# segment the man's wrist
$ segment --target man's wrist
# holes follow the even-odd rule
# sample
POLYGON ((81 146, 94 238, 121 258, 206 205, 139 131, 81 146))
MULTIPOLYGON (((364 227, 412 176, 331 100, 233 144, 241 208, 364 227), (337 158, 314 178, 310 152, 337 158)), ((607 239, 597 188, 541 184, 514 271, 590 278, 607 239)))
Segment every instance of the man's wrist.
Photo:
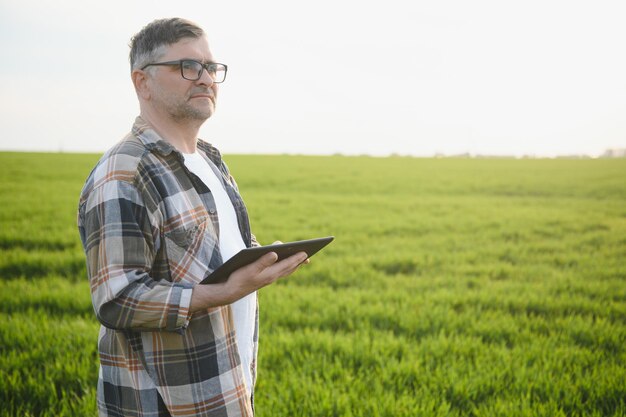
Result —
POLYGON ((230 304, 232 296, 226 283, 217 283, 219 284, 196 285, 193 289, 191 300, 190 310, 192 313, 209 308, 230 304))

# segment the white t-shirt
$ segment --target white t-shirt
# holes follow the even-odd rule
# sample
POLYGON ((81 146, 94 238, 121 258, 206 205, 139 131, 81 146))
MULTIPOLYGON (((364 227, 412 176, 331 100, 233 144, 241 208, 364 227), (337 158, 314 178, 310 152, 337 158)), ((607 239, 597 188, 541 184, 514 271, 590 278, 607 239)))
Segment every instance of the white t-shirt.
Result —
MULTIPOLYGON (((221 174, 213 163, 204 159, 198 152, 191 154, 183 154, 185 163, 188 169, 200 178, 211 191, 215 201, 219 224, 219 247, 224 262, 246 247, 241 236, 236 214, 234 208, 221 180, 221 174)), ((253 340, 254 334, 256 310, 256 292, 254 292, 231 304, 234 320, 237 344, 243 368, 247 388, 250 394, 252 385, 251 366, 254 353, 254 344, 253 340)))

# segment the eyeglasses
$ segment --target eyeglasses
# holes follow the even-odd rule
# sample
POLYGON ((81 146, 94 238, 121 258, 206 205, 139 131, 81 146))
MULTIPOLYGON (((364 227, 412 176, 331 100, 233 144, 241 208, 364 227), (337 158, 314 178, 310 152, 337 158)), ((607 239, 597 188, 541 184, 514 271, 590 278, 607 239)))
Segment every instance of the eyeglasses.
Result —
POLYGON ((161 62, 157 63, 151 63, 144 66, 140 69, 143 70, 150 66, 178 66, 180 69, 181 75, 185 80, 196 81, 201 78, 203 70, 206 69, 209 75, 212 79, 214 83, 222 83, 225 79, 227 71, 227 65, 219 63, 208 63, 204 64, 195 60, 185 59, 184 60, 161 62))

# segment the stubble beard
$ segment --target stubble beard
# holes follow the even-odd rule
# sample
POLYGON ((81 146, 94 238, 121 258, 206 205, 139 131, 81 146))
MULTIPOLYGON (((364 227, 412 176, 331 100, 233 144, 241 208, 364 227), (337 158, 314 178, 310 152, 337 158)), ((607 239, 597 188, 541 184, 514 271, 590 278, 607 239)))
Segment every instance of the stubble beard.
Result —
POLYGON ((197 123, 201 124, 207 120, 213 113, 215 109, 215 101, 212 100, 208 108, 200 108, 193 106, 188 97, 178 100, 174 100, 170 97, 164 97, 163 95, 159 94, 158 100, 172 120, 178 123, 197 123))
POLYGON ((199 108, 192 105, 189 98, 178 103, 169 103, 169 113, 173 120, 177 122, 198 122, 202 123, 212 116, 215 109, 215 103, 213 99, 208 107, 199 108))
POLYGON ((201 123, 207 120, 211 116, 213 112, 213 108, 205 110, 206 109, 199 109, 192 106, 187 103, 183 105, 179 106, 173 108, 169 113, 173 120, 177 122, 199 122, 201 123))

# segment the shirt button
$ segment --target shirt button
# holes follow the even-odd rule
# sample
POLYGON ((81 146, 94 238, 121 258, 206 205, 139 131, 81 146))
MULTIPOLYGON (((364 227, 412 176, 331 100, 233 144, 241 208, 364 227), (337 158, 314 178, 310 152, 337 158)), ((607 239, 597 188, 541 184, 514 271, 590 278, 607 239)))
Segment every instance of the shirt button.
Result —
POLYGON ((212 208, 210 210, 209 208, 209 213, 211 214, 215 214, 216 212, 216 210, 212 208))

